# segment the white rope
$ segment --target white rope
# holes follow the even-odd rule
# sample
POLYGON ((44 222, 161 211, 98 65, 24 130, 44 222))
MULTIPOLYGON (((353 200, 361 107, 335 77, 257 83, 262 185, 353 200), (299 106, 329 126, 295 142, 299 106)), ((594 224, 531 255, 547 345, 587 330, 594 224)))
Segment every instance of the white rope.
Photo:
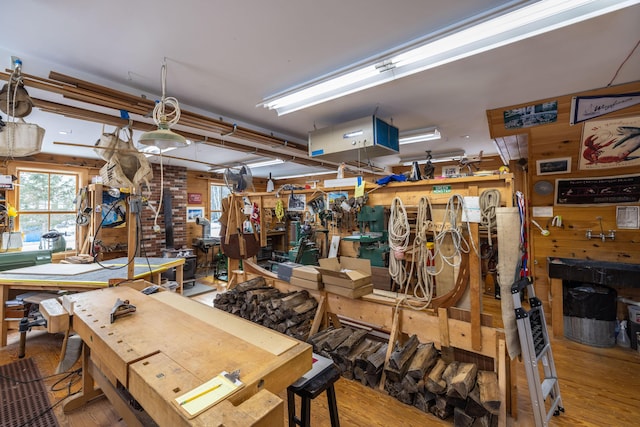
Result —
POLYGON ((403 300, 410 308, 418 310, 426 309, 431 304, 434 288, 434 279, 431 265, 433 265, 433 253, 427 248, 428 236, 428 231, 434 228, 433 223, 430 218, 432 210, 428 197, 422 196, 419 202, 416 220, 416 225, 415 238, 413 242, 413 252, 411 266, 408 276, 409 278, 413 277, 413 272, 415 267, 417 281, 413 289, 413 299, 408 299, 408 285, 406 288, 403 300))
POLYGON ((175 97, 166 97, 166 64, 163 64, 161 70, 162 99, 155 105, 153 112, 153 119, 156 124, 165 123, 169 128, 179 122, 181 113, 178 101, 175 97), (168 114, 165 109, 166 105, 171 107, 171 110, 168 114))
MULTIPOLYGON (((479 253, 472 239, 471 244, 464 238, 462 226, 458 224, 458 219, 464 209, 464 202, 462 197, 458 195, 452 195, 448 201, 445 210, 441 227, 434 237, 435 252, 434 259, 439 257, 442 261, 439 271, 433 272, 434 276, 438 274, 444 269, 445 264, 455 267, 460 265, 462 258, 462 253, 469 253, 472 246, 476 253, 479 253), (450 236, 453 246, 453 250, 448 253, 443 252, 444 241, 450 236)), ((471 236, 469 224, 467 222, 467 234, 471 236)))
POLYGON ((388 224, 388 238, 390 250, 389 269, 390 276, 400 289, 404 288, 407 278, 406 269, 404 263, 404 255, 409 243, 410 228, 407 216, 406 210, 401 199, 396 196, 391 203, 390 216, 388 224))
POLYGON ((492 246, 492 230, 496 228, 496 208, 500 207, 500 191, 496 189, 489 189, 482 192, 479 199, 480 212, 481 216, 481 224, 487 228, 489 246, 492 246))

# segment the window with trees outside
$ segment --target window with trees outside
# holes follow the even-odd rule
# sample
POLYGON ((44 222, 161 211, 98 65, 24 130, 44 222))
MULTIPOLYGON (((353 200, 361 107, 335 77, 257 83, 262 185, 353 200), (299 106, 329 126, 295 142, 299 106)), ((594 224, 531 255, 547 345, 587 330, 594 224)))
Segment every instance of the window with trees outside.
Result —
POLYGON ((223 185, 212 184, 210 187, 210 210, 209 214, 211 225, 211 237, 219 237, 221 225, 219 222, 222 212, 222 200, 226 197, 231 194, 231 193, 227 186, 223 185))
POLYGON ((79 178, 77 174, 69 173, 59 173, 17 169, 18 182, 16 198, 18 211, 17 224, 23 235, 23 250, 52 249, 48 247, 42 247, 41 240, 42 235, 50 231, 57 231, 62 235, 66 244, 65 249, 70 250, 76 248, 76 213, 75 198, 78 192, 79 178))

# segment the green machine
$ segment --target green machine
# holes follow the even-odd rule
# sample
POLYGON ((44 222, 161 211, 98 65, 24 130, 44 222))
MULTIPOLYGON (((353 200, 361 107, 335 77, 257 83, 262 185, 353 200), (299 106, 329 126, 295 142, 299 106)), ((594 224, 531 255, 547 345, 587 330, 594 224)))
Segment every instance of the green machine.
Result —
POLYGON ((356 241, 360 243, 359 252, 359 258, 369 259, 372 266, 383 267, 387 267, 389 254, 388 235, 384 206, 378 205, 372 207, 364 205, 357 214, 357 220, 359 228, 359 235, 348 236, 341 239, 347 241, 356 241))
POLYGON ((289 245, 294 246, 288 253, 290 261, 300 264, 307 265, 318 265, 319 251, 315 244, 313 228, 308 224, 297 221, 293 221, 290 225, 293 229, 291 234, 294 234, 295 240, 291 241, 289 245))

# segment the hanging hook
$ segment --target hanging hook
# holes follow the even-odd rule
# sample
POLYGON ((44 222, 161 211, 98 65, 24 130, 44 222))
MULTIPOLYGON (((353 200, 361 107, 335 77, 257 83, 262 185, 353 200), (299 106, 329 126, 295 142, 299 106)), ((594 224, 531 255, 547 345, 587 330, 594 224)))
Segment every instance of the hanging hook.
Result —
POLYGON ((225 137, 233 135, 236 132, 237 128, 237 124, 234 123, 233 126, 233 128, 229 133, 223 134, 220 136, 224 138, 225 137))

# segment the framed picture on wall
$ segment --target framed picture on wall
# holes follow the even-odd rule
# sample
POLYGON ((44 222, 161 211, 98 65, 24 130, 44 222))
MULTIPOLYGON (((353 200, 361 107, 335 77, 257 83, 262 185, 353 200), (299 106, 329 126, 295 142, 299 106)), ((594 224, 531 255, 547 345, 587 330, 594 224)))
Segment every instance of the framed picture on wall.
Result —
POLYGON ((204 207, 187 207, 187 222, 195 222, 197 217, 204 217, 204 207))
POLYGON ((551 159, 537 160, 536 167, 537 175, 565 174, 571 172, 571 157, 565 157, 563 158, 557 158, 551 159))

